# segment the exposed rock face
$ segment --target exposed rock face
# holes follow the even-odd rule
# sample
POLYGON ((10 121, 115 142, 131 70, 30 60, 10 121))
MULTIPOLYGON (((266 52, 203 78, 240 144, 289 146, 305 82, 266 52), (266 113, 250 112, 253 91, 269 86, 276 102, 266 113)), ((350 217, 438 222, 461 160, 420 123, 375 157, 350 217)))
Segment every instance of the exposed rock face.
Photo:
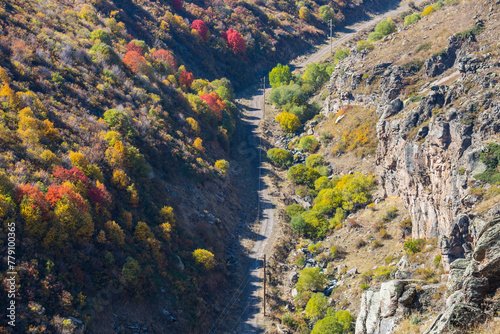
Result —
POLYGON ((478 240, 475 248, 470 260, 458 259, 451 263, 450 283, 447 285, 456 291, 449 296, 447 302, 448 309, 438 316, 425 332, 425 334, 458 333, 463 333, 463 328, 479 321, 484 321, 487 317, 486 313, 481 309, 484 299, 487 294, 494 293, 500 286, 500 218, 496 218, 484 226, 483 230, 478 233, 478 240))

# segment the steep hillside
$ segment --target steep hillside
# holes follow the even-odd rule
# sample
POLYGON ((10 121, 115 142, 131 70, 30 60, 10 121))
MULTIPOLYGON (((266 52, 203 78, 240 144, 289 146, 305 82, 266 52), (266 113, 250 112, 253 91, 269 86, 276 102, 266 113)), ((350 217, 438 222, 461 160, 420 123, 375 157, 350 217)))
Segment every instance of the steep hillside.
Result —
POLYGON ((499 120, 498 77, 500 70, 498 1, 442 1, 413 8, 401 15, 382 22, 373 30, 363 32, 347 43, 323 64, 312 66, 286 80, 286 70, 269 97, 276 108, 268 124, 270 149, 267 156, 275 171, 268 180, 280 213, 282 234, 275 247, 269 270, 272 332, 307 333, 341 333, 353 331, 357 333, 494 333, 498 324, 499 288, 498 275, 498 124, 499 120), (324 98, 324 106, 319 116, 308 112, 324 98), (332 70, 326 93, 320 87, 332 70))

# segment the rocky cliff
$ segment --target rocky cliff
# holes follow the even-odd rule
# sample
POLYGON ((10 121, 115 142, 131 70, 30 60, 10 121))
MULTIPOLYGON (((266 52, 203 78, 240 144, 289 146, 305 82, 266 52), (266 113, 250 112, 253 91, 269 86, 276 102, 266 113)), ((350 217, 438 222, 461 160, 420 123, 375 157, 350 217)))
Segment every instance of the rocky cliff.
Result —
POLYGON ((482 192, 492 187, 474 177, 488 169, 480 157, 488 143, 497 141, 500 125, 499 77, 500 69, 498 44, 488 42, 498 38, 498 3, 485 1, 475 2, 464 1, 440 16, 423 20, 415 26, 400 28, 400 32, 385 37, 374 52, 352 48, 350 56, 339 62, 328 87, 330 92, 323 113, 327 115, 335 114, 347 105, 361 105, 376 110, 378 143, 376 165, 385 196, 400 196, 412 219, 412 238, 438 239, 447 283, 430 284, 408 280, 389 281, 364 293, 355 333, 393 333, 401 320, 415 311, 424 312, 436 307, 437 302, 429 302, 430 296, 440 289, 445 289, 446 311, 439 314, 425 333, 462 333, 464 325, 476 321, 483 321, 494 313, 495 307, 485 301, 486 296, 493 296, 499 285, 498 276, 499 232, 497 200, 481 204, 482 192), (468 24, 470 28, 450 33, 453 29, 447 21, 454 12, 483 9, 486 16, 464 17, 462 24, 468 24), (448 34, 442 48, 432 53, 423 54, 421 50, 439 42, 445 30, 448 34), (429 37, 431 42, 421 43, 429 37))

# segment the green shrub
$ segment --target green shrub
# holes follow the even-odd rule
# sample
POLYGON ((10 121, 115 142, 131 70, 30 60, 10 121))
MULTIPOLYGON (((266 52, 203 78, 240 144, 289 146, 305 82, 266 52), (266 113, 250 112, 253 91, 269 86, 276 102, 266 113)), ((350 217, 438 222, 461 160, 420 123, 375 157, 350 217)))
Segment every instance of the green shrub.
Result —
POLYGON ((305 136, 300 139, 298 147, 299 151, 304 152, 310 152, 314 151, 317 147, 319 143, 315 138, 315 137, 311 135, 312 136, 305 136))
POLYGON ((424 51, 428 51, 430 50, 432 46, 432 42, 429 41, 429 42, 424 43, 419 46, 416 50, 416 52, 424 51))
POLYGON ((302 164, 293 165, 289 170, 286 177, 296 184, 302 184, 307 185, 312 188, 314 185, 314 183, 320 176, 319 172, 316 170, 308 167, 302 164))
POLYGON ((296 266, 300 268, 303 268, 306 263, 306 261, 304 255, 300 255, 297 259, 296 262, 296 266))
POLYGON ((269 96, 269 101, 273 104, 280 108, 286 104, 295 105, 303 105, 308 101, 304 94, 301 88, 298 84, 291 84, 289 85, 284 85, 274 88, 271 92, 269 96))
POLYGON ((368 283, 362 282, 360 285, 360 289, 364 291, 370 288, 370 285, 368 283))
POLYGON ((495 143, 489 143, 487 146, 485 151, 480 154, 480 158, 483 163, 487 165, 487 170, 482 173, 474 175, 474 178, 484 182, 492 184, 500 182, 500 173, 498 170, 498 166, 500 162, 500 145, 495 143))
POLYGON ((357 46, 357 51, 360 52, 364 50, 369 50, 369 51, 374 49, 374 46, 369 42, 365 40, 361 40, 357 42, 358 48, 357 46))
POLYGON ((272 69, 269 75, 269 81, 272 87, 275 88, 282 85, 288 85, 292 79, 292 75, 290 69, 288 65, 283 66, 282 64, 278 64, 275 68, 272 69))
POLYGON ((419 20, 420 20, 420 15, 417 13, 413 13, 415 14, 407 15, 404 19, 404 26, 408 26, 411 25, 419 20))
POLYGON ((383 35, 388 35, 396 31, 396 27, 391 18, 390 19, 384 20, 377 24, 377 25, 374 30, 374 31, 383 35))
POLYGON ((318 321, 313 328, 310 334, 341 334, 350 333, 352 329, 353 325, 354 318, 350 312, 346 310, 340 310, 335 312, 333 309, 328 309, 327 316, 323 319, 318 321))
POLYGON ((425 240, 423 239, 410 239, 406 241, 403 248, 406 252, 410 254, 414 254, 420 252, 425 244, 425 240))
POLYGON ((333 185, 329 178, 325 176, 322 176, 316 180, 314 186, 315 190, 319 191, 325 189, 334 187, 333 186, 333 185))
POLYGON ((267 158, 274 164, 279 167, 286 167, 291 165, 293 161, 293 157, 292 153, 283 149, 273 148, 267 151, 267 158))
POLYGON ((336 211, 335 215, 330 222, 330 228, 336 228, 342 224, 346 217, 345 210, 341 209, 343 208, 338 207, 337 209, 336 207, 336 211))
POLYGON ((297 283, 296 288, 299 293, 302 293, 306 291, 315 291, 322 290, 326 282, 326 276, 321 272, 321 268, 317 267, 313 268, 306 268, 302 270, 299 274, 299 278, 297 283))
POLYGON ((323 156, 319 154, 312 154, 306 158, 306 166, 310 167, 311 168, 316 168, 325 164, 325 161, 323 156))
POLYGON ((397 267, 389 266, 391 267, 378 267, 373 276, 373 280, 378 281, 382 281, 389 280, 391 276, 391 274, 397 270, 397 267))
POLYGON ((371 192, 375 184, 375 180, 371 174, 365 175, 359 173, 352 175, 346 175, 340 178, 336 178, 333 180, 334 188, 326 189, 321 190, 314 201, 314 209, 326 213, 331 213, 337 208, 342 208, 345 210, 352 210, 355 205, 360 205, 367 204, 371 199, 371 192))
POLYGON ((319 292, 312 295, 312 296, 307 303, 305 310, 306 317, 313 322, 324 317, 327 311, 329 305, 327 297, 323 293, 319 292))
POLYGON ((300 214, 305 211, 304 207, 302 205, 296 204, 291 204, 285 210, 287 215, 291 218, 295 216, 300 214))
POLYGON ((384 36, 384 35, 378 32, 373 32, 369 34, 368 39, 369 42, 377 41, 383 38, 384 36))
POLYGON ((111 38, 110 34, 106 31, 101 29, 96 29, 98 30, 94 30, 90 35, 91 39, 94 40, 99 40, 103 43, 109 44, 111 42, 111 38))
POLYGON ((347 49, 338 49, 340 50, 336 51, 334 58, 335 64, 336 64, 343 59, 344 59, 350 55, 350 51, 347 49))
POLYGON ((382 218, 383 222, 389 222, 395 219, 398 215, 398 209, 395 207, 391 207, 382 218))
POLYGON ((444 5, 442 1, 438 1, 431 6, 433 6, 435 10, 437 10, 441 9, 444 5))
POLYGON ((331 259, 335 259, 336 258, 338 254, 338 250, 336 246, 332 246, 330 249, 330 255, 331 259))
MULTIPOLYGON (((313 87, 318 88, 323 85, 327 81, 328 81, 330 77, 331 71, 328 71, 328 64, 321 64, 313 63, 307 66, 305 72, 302 78, 303 81, 312 85, 313 87)), ((333 68, 330 69, 333 70, 333 68)))
POLYGON ((311 253, 316 254, 320 252, 321 251, 322 243, 320 242, 316 242, 318 243, 311 243, 308 247, 308 249, 311 253))
POLYGON ((328 230, 329 225, 327 220, 325 216, 320 212, 313 210, 302 212, 301 216, 304 220, 305 224, 305 230, 303 234, 310 238, 317 239, 323 238, 328 230))

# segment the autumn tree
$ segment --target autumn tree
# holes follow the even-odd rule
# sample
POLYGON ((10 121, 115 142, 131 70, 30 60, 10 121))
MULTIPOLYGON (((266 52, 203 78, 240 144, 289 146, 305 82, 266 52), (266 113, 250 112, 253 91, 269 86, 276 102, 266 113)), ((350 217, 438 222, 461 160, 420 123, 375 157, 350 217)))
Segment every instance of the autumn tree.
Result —
POLYGON ((139 53, 135 51, 128 51, 123 59, 123 63, 134 73, 140 73, 147 72, 148 68, 148 63, 146 59, 139 53))
POLYGON ((146 242, 149 238, 153 238, 155 236, 154 235, 149 226, 144 222, 138 222, 138 223, 134 232, 134 237, 137 241, 142 242, 146 242))
POLYGON ((246 48, 246 44, 245 41, 239 32, 230 28, 223 36, 226 40, 229 46, 235 53, 239 53, 241 54, 245 53, 246 48))
POLYGON ((310 10, 306 7, 301 7, 299 11, 299 18, 302 20, 306 22, 309 22, 311 19, 311 15, 310 10))
POLYGON ((207 250, 203 249, 198 249, 193 252, 193 259, 194 257, 196 263, 201 266, 206 270, 208 271, 214 268, 216 263, 215 261, 214 254, 207 250))
POLYGON ((162 63, 167 65, 169 70, 170 69, 174 73, 177 69, 177 62, 176 62, 174 57, 169 51, 162 49, 161 49, 152 53, 151 57, 153 61, 162 63))
POLYGON ((111 241, 117 245, 123 245, 125 241, 125 235, 123 231, 119 225, 114 221, 109 221, 105 223, 105 228, 107 232, 108 238, 111 241))
POLYGON ((131 52, 132 51, 136 52, 142 56, 144 56, 147 51, 148 51, 148 47, 146 43, 144 41, 135 39, 133 40, 127 44, 126 48, 127 52, 131 52))
POLYGON ((278 64, 275 68, 272 69, 269 75, 269 81, 272 87, 274 88, 281 85, 288 85, 292 79, 292 75, 290 69, 288 65, 283 66, 282 64, 278 64))
POLYGON ((281 127, 286 131, 290 133, 292 133, 296 131, 300 128, 301 124, 301 123, 298 117, 293 114, 286 112, 282 112, 276 117, 276 121, 280 123, 281 127))
POLYGON ((206 40, 208 36, 208 29, 205 23, 201 20, 194 20, 191 25, 192 28, 196 30, 198 34, 202 39, 202 40, 206 40))
POLYGON ((140 276, 141 270, 141 269, 138 263, 134 258, 130 257, 128 257, 125 263, 122 268, 122 274, 125 281, 129 284, 134 286, 138 284, 138 280, 140 276))
POLYGON ((186 69, 182 69, 181 73, 179 77, 179 83, 183 86, 188 90, 189 90, 194 79, 194 77, 192 73, 187 71, 186 69))
POLYGON ((216 115, 219 121, 223 120, 222 119, 222 111, 226 106, 226 104, 224 100, 215 92, 210 92, 212 93, 200 95, 200 98, 205 101, 210 109, 214 115, 216 115))

